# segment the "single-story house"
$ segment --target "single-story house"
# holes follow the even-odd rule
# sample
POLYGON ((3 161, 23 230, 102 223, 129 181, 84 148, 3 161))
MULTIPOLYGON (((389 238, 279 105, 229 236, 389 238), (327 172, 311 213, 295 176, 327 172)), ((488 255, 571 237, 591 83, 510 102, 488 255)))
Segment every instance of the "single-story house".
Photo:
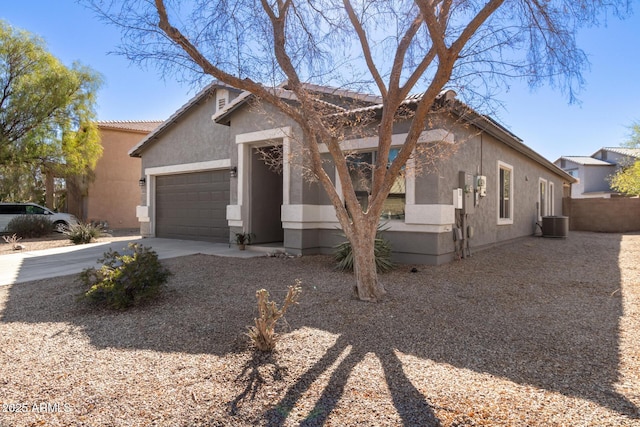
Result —
POLYGON ((134 229, 139 228, 139 221, 135 214, 136 206, 140 204, 140 174, 141 160, 128 155, 129 149, 160 125, 163 121, 101 121, 97 122, 103 153, 92 172, 91 176, 81 176, 67 180, 67 210, 86 222, 90 222, 106 224, 112 229, 134 229))
POLYGON ((571 198, 575 199, 584 198, 609 198, 618 194, 616 191, 611 188, 609 181, 609 177, 614 174, 622 167, 627 166, 635 161, 640 159, 640 149, 636 148, 614 147, 603 147, 590 156, 562 156, 553 163, 576 179, 576 183, 571 186, 571 198))
MULTIPOLYGON (((129 151, 129 155, 142 158, 143 202, 137 209, 142 235, 228 242, 236 231, 252 232, 256 243, 276 243, 292 254, 332 253, 335 245, 342 240, 335 212, 321 185, 304 179, 304 168, 299 160, 301 133, 293 121, 268 104, 256 100, 253 95, 213 82, 129 151), (264 161, 263 154, 270 150, 281 150, 282 163, 278 168, 264 161)), ((542 216, 562 215, 563 189, 575 181, 571 176, 529 148, 516 136, 490 118, 476 112, 457 100, 454 91, 444 91, 439 98, 440 110, 435 110, 418 142, 423 148, 438 143, 451 147, 452 155, 437 162, 437 168, 418 174, 418 160, 410 160, 404 175, 393 189, 381 221, 385 222, 385 237, 392 242, 394 260, 407 263, 441 264, 469 252, 469 248, 480 248, 534 233, 542 216)), ((381 111, 381 99, 375 96, 308 84, 306 88, 331 111, 349 115, 353 109, 369 112, 374 121, 381 111)), ((354 134, 340 144, 354 153, 352 163, 356 172, 358 161, 371 162, 375 156, 376 137, 354 134)), ((407 131, 408 119, 396 123, 392 146, 401 147, 407 131)), ((278 96, 295 103, 295 96, 283 85, 277 89, 278 96)), ((328 175, 335 181, 335 169, 326 153, 328 175)), ((409 97, 404 105, 409 110, 417 103, 418 97, 409 97)), ((366 185, 359 189, 366 201, 366 185)))

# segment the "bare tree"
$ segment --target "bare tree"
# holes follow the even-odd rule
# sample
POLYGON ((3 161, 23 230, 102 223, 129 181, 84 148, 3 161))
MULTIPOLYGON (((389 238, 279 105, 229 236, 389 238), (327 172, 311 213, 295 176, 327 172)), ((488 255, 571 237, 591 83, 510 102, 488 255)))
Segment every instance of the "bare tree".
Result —
MULTIPOLYGON (((301 130, 308 163, 331 200, 343 231, 353 246, 357 295, 362 300, 377 301, 387 293, 375 274, 374 241, 383 204, 403 167, 415 151, 420 136, 444 86, 455 87, 467 101, 491 100, 493 93, 512 77, 524 79, 534 86, 547 80, 565 90, 571 102, 582 83, 581 73, 587 65, 585 54, 576 46, 575 33, 580 26, 595 25, 608 13, 623 14, 629 10, 628 0, 342 0, 194 0, 187 3, 170 0, 131 0, 109 1, 92 0, 89 4, 107 19, 123 27, 123 54, 140 63, 151 61, 165 72, 177 72, 180 78, 209 75, 227 84, 252 93, 260 100, 271 104, 296 122, 301 130), (378 158, 373 166, 370 196, 365 210, 360 205, 350 176, 347 157, 340 144, 349 121, 336 121, 337 114, 327 114, 305 83, 328 83, 343 87, 372 90, 380 96, 382 107, 376 129, 378 158), (409 94, 419 93, 410 112, 412 120, 404 143, 393 161, 388 165, 394 124, 401 117, 406 119, 406 100, 409 94), (320 144, 325 144, 335 166, 343 192, 344 202, 323 167, 320 144), (295 103, 284 101, 274 89, 283 79, 295 96, 295 103)), ((348 117, 357 123, 360 118, 353 112, 348 117)))

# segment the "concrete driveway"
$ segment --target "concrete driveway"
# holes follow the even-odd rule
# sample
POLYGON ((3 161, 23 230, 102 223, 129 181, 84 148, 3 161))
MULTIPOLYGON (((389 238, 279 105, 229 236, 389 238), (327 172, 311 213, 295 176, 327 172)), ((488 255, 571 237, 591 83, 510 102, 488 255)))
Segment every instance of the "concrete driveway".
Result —
POLYGON ((123 241, 109 242, 72 246, 36 251, 27 251, 0 256, 0 286, 79 273, 86 268, 98 265, 97 260, 110 248, 119 251, 127 247, 128 242, 137 242, 150 247, 157 252, 160 259, 171 258, 195 254, 205 254, 222 256, 247 258, 265 256, 264 252, 250 251, 240 251, 235 246, 221 243, 216 243, 156 238, 137 239, 123 241))

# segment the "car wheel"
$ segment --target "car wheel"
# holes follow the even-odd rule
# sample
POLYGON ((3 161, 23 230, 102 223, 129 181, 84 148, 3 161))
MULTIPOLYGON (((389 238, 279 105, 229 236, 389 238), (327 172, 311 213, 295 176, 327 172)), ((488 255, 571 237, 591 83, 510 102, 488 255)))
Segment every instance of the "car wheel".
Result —
POLYGON ((62 233, 69 230, 69 226, 66 222, 60 221, 58 221, 54 223, 54 230, 57 232, 62 233))

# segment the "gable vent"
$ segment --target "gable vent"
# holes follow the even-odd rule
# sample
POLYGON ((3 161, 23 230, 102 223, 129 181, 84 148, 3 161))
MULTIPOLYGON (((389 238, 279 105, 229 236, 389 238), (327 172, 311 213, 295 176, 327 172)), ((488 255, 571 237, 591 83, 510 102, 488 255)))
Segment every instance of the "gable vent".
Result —
POLYGON ((229 98, 229 91, 225 89, 217 89, 216 92, 216 102, 215 106, 217 112, 221 110, 227 105, 229 98))

